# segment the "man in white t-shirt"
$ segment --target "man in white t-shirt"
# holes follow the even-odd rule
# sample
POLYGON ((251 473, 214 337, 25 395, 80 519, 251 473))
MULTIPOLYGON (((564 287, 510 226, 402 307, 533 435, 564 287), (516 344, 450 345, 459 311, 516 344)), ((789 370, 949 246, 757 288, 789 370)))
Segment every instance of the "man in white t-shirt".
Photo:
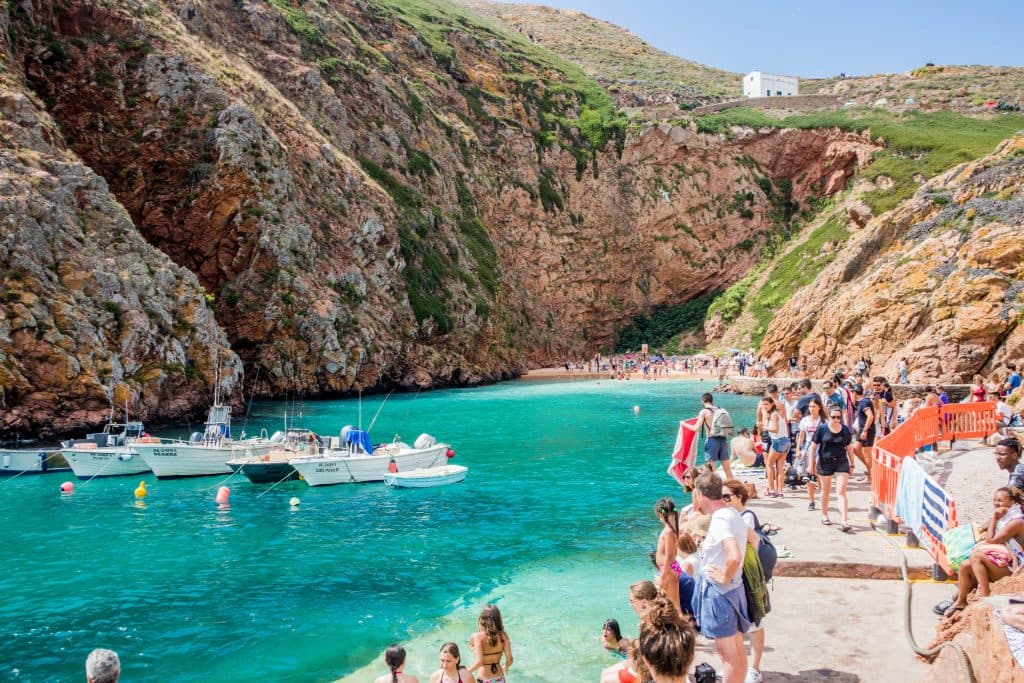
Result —
POLYGON ((723 483, 717 476, 705 473, 695 480, 694 508, 710 517, 709 529, 700 549, 700 566, 692 604, 703 636, 714 640, 716 650, 724 665, 723 683, 742 683, 747 673, 747 658, 742 635, 750 626, 745 594, 742 581, 742 566, 746 548, 748 527, 738 512, 723 500, 723 483))

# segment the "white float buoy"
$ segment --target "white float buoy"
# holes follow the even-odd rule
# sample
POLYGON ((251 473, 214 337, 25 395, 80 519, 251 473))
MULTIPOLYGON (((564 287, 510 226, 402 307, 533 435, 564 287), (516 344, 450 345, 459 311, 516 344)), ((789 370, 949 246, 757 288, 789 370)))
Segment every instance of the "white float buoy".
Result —
POLYGON ((221 504, 226 504, 229 502, 230 490, 227 486, 223 486, 218 489, 216 497, 216 503, 221 504))
POLYGON ((636 415, 637 414, 640 412, 640 408, 638 405, 634 405, 633 407, 633 411, 636 415))
POLYGON ((300 504, 300 499, 297 497, 291 497, 289 503, 291 507, 298 507, 300 504))

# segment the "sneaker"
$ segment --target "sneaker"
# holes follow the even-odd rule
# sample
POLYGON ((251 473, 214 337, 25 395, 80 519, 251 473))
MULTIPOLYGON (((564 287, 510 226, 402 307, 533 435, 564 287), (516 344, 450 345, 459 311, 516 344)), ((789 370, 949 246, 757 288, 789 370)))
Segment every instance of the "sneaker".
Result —
MULTIPOLYGON (((815 504, 813 501, 809 503, 808 507, 808 511, 814 511, 816 508, 815 504)), ((750 670, 753 671, 753 669, 750 670)))
POLYGON ((744 683, 762 683, 762 675, 757 669, 749 668, 744 679, 744 683))

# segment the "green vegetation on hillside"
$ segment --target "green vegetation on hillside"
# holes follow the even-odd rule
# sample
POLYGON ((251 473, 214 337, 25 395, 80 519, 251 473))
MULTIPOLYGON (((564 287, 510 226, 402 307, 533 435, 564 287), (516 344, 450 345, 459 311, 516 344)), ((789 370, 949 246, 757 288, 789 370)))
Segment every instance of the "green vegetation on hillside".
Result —
POLYGON ((824 267, 833 261, 841 245, 849 235, 844 218, 834 215, 822 225, 813 231, 808 239, 791 250, 775 262, 765 282, 749 302, 749 308, 755 320, 752 342, 755 346, 759 345, 774 315, 798 289, 813 282, 824 267), (827 243, 832 247, 827 250, 823 248, 827 243))
POLYGON ((751 287, 761 273, 765 262, 753 268, 742 278, 729 287, 716 298, 707 310, 707 318, 717 314, 721 316, 723 323, 728 324, 737 319, 746 305, 751 287))
POLYGON ((699 329, 703 326, 709 307, 717 293, 710 293, 677 305, 655 307, 650 313, 636 316, 631 323, 619 331, 613 350, 617 353, 640 350, 642 344, 647 343, 651 351, 665 351, 673 354, 679 350, 670 348, 668 342, 683 333, 699 329))
POLYGON ((507 26, 520 28, 530 34, 548 50, 577 65, 587 74, 618 92, 635 93, 644 98, 660 100, 662 95, 668 95, 688 106, 727 98, 740 92, 741 76, 681 58, 656 49, 625 29, 585 14, 532 5, 513 5, 506 2, 489 2, 485 0, 454 0, 456 4, 465 6, 497 23, 507 26))
MULTIPOLYGON (((559 132, 577 158, 577 169, 580 173, 591 161, 595 152, 605 150, 609 141, 615 141, 619 151, 625 138, 626 120, 606 91, 578 67, 535 44, 522 34, 499 27, 444 0, 368 0, 368 4, 379 12, 398 19, 412 28, 425 43, 436 61, 449 72, 461 72, 457 52, 449 38, 452 33, 469 33, 481 42, 499 40, 498 55, 504 63, 509 77, 519 83, 519 94, 532 104, 540 115, 542 131, 559 132)), ((470 109, 480 118, 487 118, 481 100, 486 100, 490 94, 473 85, 464 89, 470 109)))
MULTIPOLYGON (((884 141, 886 147, 876 153, 874 161, 858 174, 872 181, 884 176, 892 180, 891 186, 866 192, 864 198, 877 216, 913 196, 920 184, 915 178, 929 179, 957 165, 988 154, 1003 140, 1024 127, 1024 115, 1002 114, 986 119, 973 118, 949 111, 894 113, 877 110, 845 110, 817 112, 776 119, 759 110, 744 107, 696 118, 698 129, 703 132, 728 135, 732 126, 810 129, 833 128, 854 132, 869 130, 874 139, 884 141)), ((837 214, 830 217, 803 242, 775 261, 770 260, 794 231, 782 217, 782 207, 777 207, 773 219, 777 226, 775 239, 769 238, 762 253, 767 260, 721 294, 709 308, 708 315, 720 314, 726 324, 736 320, 744 310, 749 310, 754 320, 750 342, 759 345, 773 317, 798 289, 811 283, 833 259, 848 235, 846 217, 837 214), (769 269, 766 281, 756 292, 751 292, 755 281, 763 274, 765 268, 769 269), (833 248, 823 252, 825 244, 831 244, 833 248)), ((762 182, 762 189, 771 200, 769 191, 762 182)))
POLYGON ((861 177, 873 180, 884 175, 892 179, 892 187, 866 193, 865 200, 877 215, 889 210, 912 195, 919 185, 913 178, 918 175, 928 179, 960 163, 970 161, 991 152, 998 143, 1024 127, 1024 116, 1016 114, 1001 114, 988 119, 974 118, 948 111, 893 113, 877 110, 842 110, 817 112, 777 119, 760 110, 742 107, 696 118, 698 130, 702 132, 727 134, 732 126, 810 129, 835 128, 852 132, 870 131, 873 138, 884 140, 886 148, 878 152, 873 163, 861 172, 861 177))

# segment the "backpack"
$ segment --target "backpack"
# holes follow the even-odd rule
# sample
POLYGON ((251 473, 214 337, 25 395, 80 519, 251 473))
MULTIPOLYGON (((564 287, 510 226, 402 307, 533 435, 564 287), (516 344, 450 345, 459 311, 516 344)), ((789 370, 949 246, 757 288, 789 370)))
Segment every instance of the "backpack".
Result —
POLYGON ((742 514, 752 516, 754 523, 754 531, 760 542, 756 552, 760 561, 766 582, 773 578, 774 568, 777 564, 778 556, 777 551, 756 515, 752 510, 745 510, 742 514))
POLYGON ((734 427, 732 419, 728 411, 720 408, 714 408, 713 416, 710 425, 708 435, 710 437, 730 437, 734 435, 734 427))
POLYGON ((743 561, 742 570, 743 584, 747 602, 748 618, 751 623, 758 625, 761 621, 771 610, 770 599, 768 592, 767 581, 757 551, 748 543, 743 561))

